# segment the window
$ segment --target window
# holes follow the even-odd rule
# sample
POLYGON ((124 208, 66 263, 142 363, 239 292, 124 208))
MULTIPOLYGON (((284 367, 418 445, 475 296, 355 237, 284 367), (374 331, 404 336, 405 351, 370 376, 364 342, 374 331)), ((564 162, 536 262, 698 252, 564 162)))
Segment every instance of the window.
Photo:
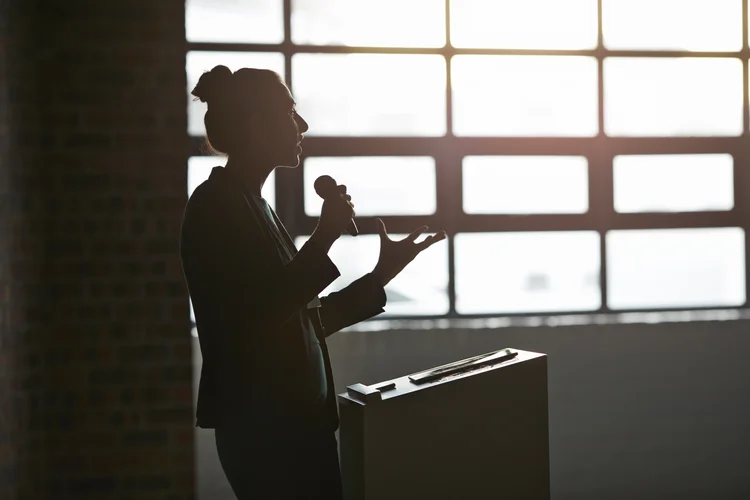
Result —
POLYGON ((283 4, 278 0, 186 0, 186 35, 188 42, 278 43, 284 40, 283 4))
POLYGON ((519 214, 587 213, 588 209, 588 167, 586 157, 577 156, 465 156, 463 160, 463 212, 470 214, 519 214))
POLYGON ((440 136, 445 134, 445 102, 446 72, 444 58, 434 55, 388 54, 299 54, 292 57, 293 84, 292 89, 298 103, 297 107, 310 124, 309 136, 440 136))
POLYGON ((597 0, 454 0, 450 2, 451 28, 451 41, 453 46, 462 48, 529 49, 591 49, 597 46, 597 0))
POLYGON ((742 45, 742 0, 603 0, 604 45, 609 49, 668 50, 685 51, 739 51, 742 45))
POLYGON ((650 58, 608 57, 604 62, 605 130, 609 136, 650 136, 654 137, 695 136, 740 136, 743 131, 743 101, 742 64, 739 59, 725 58, 650 58))
POLYGON ((616 211, 621 213, 666 212, 691 212, 728 211, 734 208, 733 156, 726 154, 712 154, 676 155, 662 154, 660 155, 623 155, 614 157, 614 204, 616 211))
POLYGON ((599 270, 599 235, 595 231, 545 232, 529 232, 461 233, 456 236, 456 306, 459 313, 496 313, 596 311, 601 305, 598 274, 599 270))
POLYGON ((538 56, 456 55, 452 61, 453 131, 458 136, 578 136, 589 137, 594 136, 598 133, 597 112, 597 64, 595 58, 574 56, 538 56))
POLYGON ((375 2, 359 0, 292 0, 291 35, 293 43, 301 45, 333 45, 371 47, 442 47, 445 43, 445 2, 432 0, 379 0, 375 2), (420 25, 420 29, 413 28, 420 25))
POLYGON ((608 298, 610 309, 644 309, 672 307, 742 306, 746 301, 745 278, 745 234, 741 228, 701 228, 688 229, 614 230, 607 234, 608 283, 610 287, 608 298))
MULTIPOLYGON (((294 93, 300 113, 310 124, 299 169, 277 169, 263 191, 300 245, 313 232, 322 205, 312 186, 315 178, 326 173, 348 187, 356 205, 359 237, 341 237, 330 253, 343 275, 324 292, 336 291, 372 268, 379 250, 374 217, 382 217, 393 237, 402 237, 423 223, 450 236, 424 253, 388 286, 387 317, 483 317, 497 315, 537 315, 746 307, 749 270, 746 249, 750 227, 749 70, 748 17, 742 0, 388 0, 373 2, 357 0, 187 0, 188 88, 216 64, 270 68, 280 73, 294 93)), ((193 148, 189 166, 190 192, 222 159, 203 156, 203 105, 189 100, 188 130, 193 148)))
POLYGON ((347 193, 351 195, 355 201, 356 214, 360 216, 407 215, 429 215, 435 213, 437 201, 436 196, 435 163, 433 157, 307 157, 303 171, 305 214, 313 216, 320 216, 322 201, 315 193, 314 182, 320 175, 330 175, 340 184, 347 186, 347 193))

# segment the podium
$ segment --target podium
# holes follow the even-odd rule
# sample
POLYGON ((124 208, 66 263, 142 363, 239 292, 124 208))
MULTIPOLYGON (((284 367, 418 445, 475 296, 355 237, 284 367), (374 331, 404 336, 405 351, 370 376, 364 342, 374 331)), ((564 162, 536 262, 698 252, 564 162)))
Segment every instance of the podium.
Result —
POLYGON ((550 500, 547 383, 547 357, 543 354, 512 349, 503 349, 372 385, 354 384, 338 396, 340 415, 340 457, 345 500, 472 500, 477 499, 550 500))

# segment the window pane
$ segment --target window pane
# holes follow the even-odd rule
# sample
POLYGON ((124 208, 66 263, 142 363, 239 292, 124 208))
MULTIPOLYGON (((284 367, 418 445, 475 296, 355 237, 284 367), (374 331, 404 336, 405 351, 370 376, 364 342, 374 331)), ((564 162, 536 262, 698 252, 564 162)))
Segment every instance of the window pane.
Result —
POLYGON ((300 112, 310 124, 309 135, 348 136, 439 136, 445 133, 446 68, 444 57, 435 55, 330 54, 301 54, 293 56, 294 93, 300 112))
POLYGON ((186 37, 189 42, 231 42, 254 43, 279 43, 283 41, 283 0, 186 0, 186 37))
POLYGON ((604 60, 605 92, 605 130, 608 135, 635 136, 735 136, 742 134, 742 65, 739 59, 685 58, 608 58, 604 60))
POLYGON ((188 90, 188 134, 195 136, 205 136, 204 116, 206 109, 206 104, 194 99, 190 93, 203 73, 209 71, 216 65, 224 65, 233 71, 246 67, 274 70, 284 78, 284 56, 279 53, 253 53, 231 52, 201 51, 189 51, 186 58, 186 66, 188 90))
POLYGON ((742 45, 742 0, 603 0, 603 40, 606 47, 614 49, 646 49, 705 51, 730 51, 739 50, 742 45))
POLYGON ((600 307, 601 300, 598 276, 600 269, 600 245, 598 232, 590 231, 571 232, 470 233, 457 234, 455 242, 456 270, 456 308, 459 313, 510 313, 596 310, 600 307))
POLYGON ((598 92, 596 59, 587 57, 523 56, 487 56, 467 55, 453 57, 452 68, 454 131, 456 135, 467 136, 595 136, 598 130, 597 99, 598 92))
MULTIPOLYGON (((400 315, 432 315, 447 314, 449 307, 447 291, 448 281, 448 265, 447 243, 444 239, 421 253, 397 276, 384 288, 388 299, 384 313, 376 317, 400 315)), ((344 235, 334 244, 329 255, 339 269, 341 276, 322 292, 320 297, 339 290, 371 271, 377 261, 379 250, 379 236, 362 234, 355 237, 344 235)), ((295 242, 299 249, 308 237, 298 237, 295 242)), ((406 234, 390 234, 391 239, 403 239, 406 234)), ((421 241, 428 233, 416 241, 421 241)))
POLYGON ((468 156, 463 159, 463 211, 472 214, 533 214, 584 213, 588 211, 588 165, 585 157, 503 156, 468 156))
MULTIPOLYGON (((195 156, 188 159, 188 196, 191 196, 196 187, 205 181, 209 176, 213 168, 219 166, 224 166, 228 158, 217 156, 195 156)), ((261 194, 271 207, 275 208, 275 173, 272 171, 263 187, 261 194)))
POLYGON ((731 306, 741 306, 745 301, 745 236, 741 228, 703 228, 699 229, 674 229, 611 231, 606 235, 607 259, 608 304, 611 309, 731 306))
POLYGON ((347 185, 347 193, 351 195, 357 215, 424 215, 433 214, 436 209, 436 193, 435 162, 432 157, 310 157, 304 161, 304 189, 305 211, 308 215, 320 216, 322 200, 314 191, 314 182, 321 175, 330 175, 340 184, 347 185))
POLYGON ((364 0, 292 0, 292 39, 294 43, 318 45, 439 47, 445 45, 445 0, 380 0, 376 1, 364 0))
POLYGON ((734 206, 733 179, 733 157, 728 154, 704 154, 700 155, 640 155, 618 156, 614 157, 614 202, 616 211, 623 213, 644 212, 681 212, 731 210, 734 206))
POLYGON ((451 25, 451 44, 456 47, 549 49, 579 49, 592 48, 597 45, 597 0, 452 0, 450 5, 451 25))

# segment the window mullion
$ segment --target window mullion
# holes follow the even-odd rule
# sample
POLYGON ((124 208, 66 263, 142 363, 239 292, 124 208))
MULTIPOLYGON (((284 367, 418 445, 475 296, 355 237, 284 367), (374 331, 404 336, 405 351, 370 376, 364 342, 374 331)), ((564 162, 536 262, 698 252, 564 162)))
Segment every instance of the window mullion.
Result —
MULTIPOLYGON (((745 308, 750 304, 750 156, 746 147, 742 147, 734 156, 734 192, 735 208, 739 210, 744 222, 743 229, 745 233, 745 277, 746 297, 745 308)), ((743 69, 742 73, 743 83, 743 126, 745 145, 750 137, 750 62, 748 58, 750 52, 748 48, 750 42, 749 7, 749 0, 742 0, 742 50, 746 56, 742 58, 743 69)))
POLYGON ((596 229, 600 237, 600 266, 599 279, 601 298, 601 312, 607 312, 607 270, 606 239, 607 231, 611 228, 615 215, 613 195, 613 154, 608 149, 608 142, 602 135, 596 141, 596 146, 588 158, 589 170, 589 213, 592 217, 596 229))
POLYGON ((597 88, 598 136, 595 143, 594 154, 588 157, 589 205, 589 213, 594 215, 597 221, 597 230, 599 234, 599 247, 600 257, 599 282, 601 302, 600 307, 600 312, 608 312, 607 251, 606 241, 607 229, 614 215, 613 187, 613 166, 612 155, 607 153, 607 144, 604 128, 605 111, 604 106, 604 60, 606 53, 603 42, 603 6, 604 0, 597 0, 597 88))
POLYGON ((463 197, 462 168, 462 157, 458 148, 451 147, 453 140, 445 139, 445 147, 435 152, 437 203, 436 217, 440 222, 440 227, 431 227, 432 231, 445 230, 448 235, 448 277, 449 315, 455 315, 455 261, 454 242, 456 233, 460 230, 459 222, 462 214, 463 197))

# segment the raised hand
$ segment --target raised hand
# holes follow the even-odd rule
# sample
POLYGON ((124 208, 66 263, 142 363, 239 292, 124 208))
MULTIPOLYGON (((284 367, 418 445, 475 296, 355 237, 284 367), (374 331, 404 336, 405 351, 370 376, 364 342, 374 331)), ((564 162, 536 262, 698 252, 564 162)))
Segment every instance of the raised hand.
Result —
POLYGON ((391 240, 388 236, 384 222, 379 217, 376 221, 380 240, 380 250, 378 262, 372 272, 383 286, 389 282, 397 275, 421 252, 438 241, 445 239, 446 233, 442 230, 417 243, 416 239, 429 229, 427 225, 419 227, 402 240, 391 240))

